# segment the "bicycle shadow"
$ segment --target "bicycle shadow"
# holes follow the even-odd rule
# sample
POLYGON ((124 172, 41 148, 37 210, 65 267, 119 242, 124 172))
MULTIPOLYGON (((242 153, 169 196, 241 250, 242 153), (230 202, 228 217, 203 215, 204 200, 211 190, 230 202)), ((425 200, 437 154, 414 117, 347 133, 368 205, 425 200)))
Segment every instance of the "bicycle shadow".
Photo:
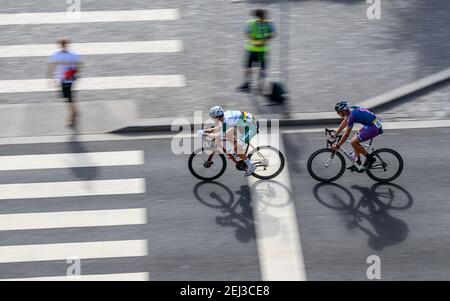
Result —
MULTIPOLYGON (((273 206, 277 207, 282 206, 287 202, 277 203, 271 203, 266 200, 277 199, 277 191, 273 185, 283 185, 275 181, 257 181, 253 186, 246 185, 242 185, 239 190, 233 192, 230 188, 221 183, 213 181, 203 181, 196 184, 193 189, 193 192, 198 201, 208 207, 222 210, 222 215, 216 216, 215 220, 218 225, 235 228, 235 236, 238 241, 245 243, 256 238, 255 220, 254 215, 255 210, 254 206, 257 206, 258 214, 259 218, 264 220, 265 225, 270 231, 264 231, 264 238, 275 236, 280 232, 280 223, 278 219, 264 212, 268 206, 273 206)), ((292 201, 289 194, 288 202, 292 201)), ((284 199, 283 197, 278 199, 284 199)))
POLYGON ((329 208, 343 212, 350 220, 347 224, 348 229, 358 229, 368 235, 368 245, 371 249, 379 251, 386 247, 395 245, 401 243, 407 238, 409 231, 408 225, 402 220, 390 214, 390 210, 407 210, 413 205, 413 199, 409 192, 401 186, 389 183, 385 184, 379 183, 374 184, 370 188, 357 185, 350 186, 351 188, 360 192, 362 196, 357 203, 355 196, 349 190, 339 184, 319 183, 314 187, 313 192, 316 199, 323 205, 329 208))
POLYGON ((211 208, 221 209, 224 216, 217 216, 215 220, 217 224, 226 227, 231 227, 235 228, 235 237, 241 242, 246 243, 256 238, 254 221, 250 195, 250 187, 247 185, 243 185, 235 193, 225 185, 214 181, 203 181, 196 184, 193 189, 194 194, 199 202, 211 208), (239 196, 236 200, 235 195, 239 196))

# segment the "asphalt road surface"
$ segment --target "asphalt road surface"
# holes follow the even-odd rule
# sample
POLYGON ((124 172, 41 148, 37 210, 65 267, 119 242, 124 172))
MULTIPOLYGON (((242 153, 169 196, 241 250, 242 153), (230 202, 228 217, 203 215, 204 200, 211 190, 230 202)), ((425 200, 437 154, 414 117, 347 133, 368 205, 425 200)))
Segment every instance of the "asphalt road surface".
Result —
POLYGON ((289 176, 271 181, 249 181, 231 165, 220 179, 212 183, 199 182, 187 169, 187 155, 176 155, 171 152, 171 139, 154 137, 127 140, 86 142, 82 136, 67 137, 64 143, 1 144, 0 200, 0 279, 65 276, 73 263, 66 260, 74 256, 81 258, 80 269, 83 276, 109 279, 115 275, 120 279, 161 280, 266 280, 262 265, 271 264, 262 254, 261 245, 267 250, 278 246, 269 244, 288 231, 283 222, 290 215, 266 217, 260 220, 266 225, 257 224, 254 192, 256 185, 274 193, 264 207, 270 212, 292 206, 299 233, 294 238, 301 248, 307 280, 367 280, 367 256, 376 255, 381 259, 381 280, 448 280, 450 276, 449 255, 449 226, 448 154, 449 127, 407 130, 389 130, 376 141, 376 147, 392 147, 403 155, 405 168, 401 177, 392 184, 378 185, 364 174, 347 173, 334 184, 320 184, 311 178, 306 171, 306 161, 313 151, 324 146, 323 132, 283 134, 283 141, 289 176), (264 238, 258 229, 265 226, 264 238), (45 158, 36 155, 53 155, 45 158))

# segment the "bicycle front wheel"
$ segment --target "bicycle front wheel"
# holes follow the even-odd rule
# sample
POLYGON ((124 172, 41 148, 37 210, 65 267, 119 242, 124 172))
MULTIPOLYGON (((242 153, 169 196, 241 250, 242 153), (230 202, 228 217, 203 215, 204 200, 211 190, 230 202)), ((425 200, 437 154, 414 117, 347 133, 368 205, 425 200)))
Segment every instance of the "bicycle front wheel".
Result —
POLYGON ((341 153, 337 152, 333 153, 331 149, 327 148, 323 148, 313 153, 310 157, 307 164, 307 168, 310 175, 315 179, 321 182, 325 183, 329 183, 334 181, 341 177, 345 171, 345 160, 341 153))
POLYGON ((211 181, 218 178, 223 175, 226 169, 226 157, 222 154, 214 153, 216 148, 201 148, 194 151, 190 156, 188 162, 188 166, 191 173, 197 178, 206 181, 211 181))
POLYGON ((253 150, 248 156, 249 160, 256 165, 256 169, 252 175, 257 178, 265 180, 273 178, 280 174, 283 169, 285 164, 285 160, 283 154, 278 150, 271 146, 268 145, 264 146, 260 146, 253 150))
POLYGON ((386 183, 394 180, 399 177, 402 172, 403 168, 403 160, 401 156, 395 150, 385 148, 374 151, 373 155, 376 160, 369 169, 366 170, 367 175, 374 180, 381 183, 386 183))

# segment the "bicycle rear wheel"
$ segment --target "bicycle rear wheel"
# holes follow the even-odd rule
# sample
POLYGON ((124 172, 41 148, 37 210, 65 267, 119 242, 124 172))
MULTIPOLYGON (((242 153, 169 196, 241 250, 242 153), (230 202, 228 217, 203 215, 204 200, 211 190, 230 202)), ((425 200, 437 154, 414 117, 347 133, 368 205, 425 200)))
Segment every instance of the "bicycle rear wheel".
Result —
POLYGON ((402 172, 404 166, 402 157, 396 151, 387 148, 383 148, 374 151, 373 155, 376 160, 369 169, 366 170, 367 175, 374 180, 381 183, 386 183, 394 180, 399 177, 402 172))
POLYGON ((332 182, 336 180, 342 176, 345 171, 345 160, 341 153, 337 152, 333 153, 331 149, 327 148, 323 148, 313 153, 310 157, 307 164, 308 171, 311 176, 315 179, 321 182, 328 183, 332 182))
POLYGON ((252 175, 257 178, 265 180, 273 178, 280 174, 283 169, 285 164, 285 160, 283 154, 277 149, 271 146, 268 145, 264 146, 260 146, 253 150, 248 156, 249 160, 256 165, 256 169, 252 175))
POLYGON ((226 159, 224 154, 215 153, 212 157, 209 165, 207 162, 210 156, 217 148, 206 147, 204 148, 200 148, 194 151, 190 156, 188 162, 188 166, 191 173, 197 178, 206 181, 211 181, 218 178, 223 175, 226 169, 226 159))

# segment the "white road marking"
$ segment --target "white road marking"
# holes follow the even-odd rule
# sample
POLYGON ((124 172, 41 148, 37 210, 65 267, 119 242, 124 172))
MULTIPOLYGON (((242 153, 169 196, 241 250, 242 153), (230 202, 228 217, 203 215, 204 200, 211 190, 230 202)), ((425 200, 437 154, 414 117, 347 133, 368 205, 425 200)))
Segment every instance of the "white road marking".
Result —
POLYGON ((27 155, 11 156, 0 156, 0 171, 11 170, 45 169, 58 168, 98 167, 103 166, 113 166, 136 165, 140 165, 144 163, 144 155, 143 151, 112 151, 110 152, 98 152, 76 153, 50 154, 27 155))
MULTIPOLYGON (((144 53, 154 53, 177 52, 182 51, 182 42, 179 40, 163 40, 161 41, 138 41, 118 42, 96 43, 75 43, 70 45, 72 49, 84 55, 113 54, 144 53)), ((56 45, 52 44, 27 44, 23 45, 12 45, 0 46, 0 58, 15 57, 27 57, 48 56, 56 50, 56 45)))
POLYGON ((145 272, 140 273, 129 273, 107 274, 97 274, 74 276, 56 276, 42 277, 20 278, 0 279, 0 281, 149 281, 149 273, 145 272))
MULTIPOLYGON (((184 75, 147 75, 145 76, 128 76, 106 77, 99 77, 81 78, 74 87, 74 90, 100 90, 123 89, 151 88, 174 87, 184 87, 186 84, 184 75)), ((0 93, 11 93, 34 92, 45 92, 54 91, 59 88, 49 85, 49 79, 28 79, 24 80, 0 80, 0 93)))
MULTIPOLYGON (((306 280, 306 275, 296 214, 292 193, 287 163, 283 170, 284 171, 270 182, 261 181, 253 177, 248 178, 249 185, 252 187, 252 198, 256 229, 256 238, 263 281, 301 281, 306 280), (265 189, 257 182, 267 185, 271 185, 272 193, 269 195, 265 194, 265 189), (283 203, 280 199, 284 199, 283 203)), ((284 153, 282 145, 281 137, 277 135, 270 135, 268 144, 265 137, 257 137, 257 145, 264 145, 269 144, 276 147, 284 153)))
POLYGON ((139 178, 135 179, 100 180, 86 181, 49 182, 41 183, 9 184, 0 184, 0 200, 15 199, 24 199, 47 198, 63 197, 86 196, 110 195, 125 194, 134 194, 145 193, 145 178, 139 178))
POLYGON ((77 19, 76 14, 72 14, 65 12, 37 13, 26 13, 0 14, 0 25, 21 25, 44 24, 77 23, 104 22, 123 22, 146 21, 166 21, 179 19, 179 9, 155 9, 153 10, 139 10, 117 11, 81 11, 77 19))
POLYGON ((147 256, 147 240, 124 240, 122 241, 83 242, 73 243, 47 244, 26 245, 4 246, 0 246, 0 263, 26 262, 37 261, 66 260, 73 256, 75 256, 81 259, 104 258, 134 257, 143 256, 147 256))
POLYGON ((21 214, 0 214, 0 231, 22 230, 43 229, 65 228, 74 227, 88 227, 109 226, 146 224, 146 208, 138 208, 136 209, 124 209, 102 210, 73 211, 59 212, 19 213, 21 214))
MULTIPOLYGON (((383 122, 383 129, 412 129, 433 128, 437 128, 450 127, 450 120, 422 120, 408 121, 404 121, 396 122, 398 121, 388 122, 383 122)), ((319 128, 309 129, 303 129, 281 130, 282 134, 295 133, 305 133, 320 132, 324 132, 324 128, 328 127, 329 128, 335 128, 331 125, 325 125, 319 128)))
MULTIPOLYGON (((104 134, 85 134, 77 136, 77 141, 82 142, 111 141, 144 140, 172 139, 176 136, 182 138, 193 138, 199 136, 196 134, 180 134, 173 131, 173 134, 141 133, 117 134, 108 133, 104 134)), ((0 145, 28 144, 51 143, 63 143, 73 141, 73 135, 54 135, 52 136, 41 136, 19 137, 6 137, 0 138, 0 145)), ((424 121, 413 121, 391 122, 383 122, 383 128, 396 129, 410 129, 433 128, 450 128, 450 120, 426 120, 424 121)), ((327 127, 332 128, 328 125, 324 125, 317 128, 299 129, 281 129, 281 134, 302 133, 313 133, 324 132, 324 128, 327 127)))
POLYGON ((97 152, 75 153, 53 154, 22 155, 16 156, 0 156, 0 171, 13 170, 51 169, 54 168, 69 168, 90 167, 113 166, 136 165, 142 165, 144 162, 144 155, 143 151, 112 151, 110 152, 97 152))

